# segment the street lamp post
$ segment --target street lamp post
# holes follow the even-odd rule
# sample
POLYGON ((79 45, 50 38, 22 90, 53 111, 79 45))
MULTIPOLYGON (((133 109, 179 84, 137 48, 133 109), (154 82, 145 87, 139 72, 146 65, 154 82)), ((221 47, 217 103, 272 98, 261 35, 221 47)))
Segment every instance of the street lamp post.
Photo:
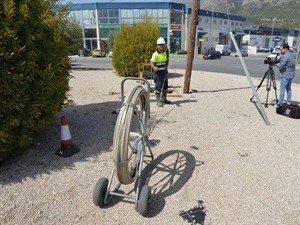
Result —
POLYGON ((300 45, 299 47, 300 41, 300 26, 298 29, 298 34, 296 47, 299 51, 299 49, 300 45))
POLYGON ((209 49, 211 49, 212 45, 212 29, 213 17, 214 9, 212 9, 210 22, 210 26, 209 39, 209 49))
POLYGON ((271 47, 273 47, 273 35, 274 27, 274 23, 277 18, 278 17, 276 17, 272 19, 272 25, 271 38, 271 47))

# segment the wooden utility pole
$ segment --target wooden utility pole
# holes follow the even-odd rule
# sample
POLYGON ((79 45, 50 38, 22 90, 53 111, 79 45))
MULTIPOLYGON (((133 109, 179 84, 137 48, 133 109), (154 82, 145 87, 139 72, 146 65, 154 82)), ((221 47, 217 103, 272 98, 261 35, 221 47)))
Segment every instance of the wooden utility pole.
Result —
POLYGON ((196 30, 197 26, 198 14, 198 10, 200 7, 199 0, 193 0, 191 16, 190 28, 188 46, 187 59, 186 70, 185 74, 184 81, 183 93, 185 94, 189 93, 190 86, 191 74, 194 56, 195 44, 196 30))

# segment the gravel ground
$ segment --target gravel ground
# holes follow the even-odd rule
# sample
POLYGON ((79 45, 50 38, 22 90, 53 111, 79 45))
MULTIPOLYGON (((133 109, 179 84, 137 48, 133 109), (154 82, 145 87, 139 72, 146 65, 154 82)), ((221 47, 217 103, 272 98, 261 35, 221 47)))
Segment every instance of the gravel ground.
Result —
MULTIPOLYGON (((300 155, 299 146, 300 121, 276 114, 274 107, 263 108, 272 126, 267 126, 259 112, 257 105, 249 101, 252 93, 246 77, 193 71, 190 88, 198 91, 178 97, 169 97, 173 104, 158 108, 155 104, 154 96, 151 96, 151 118, 157 123, 149 139, 155 158, 151 164, 145 165, 144 172, 153 169, 149 184, 152 188, 152 198, 149 215, 143 218, 135 211, 134 203, 128 199, 114 198, 107 207, 101 209, 92 204, 92 193, 95 184, 100 177, 109 177, 113 167, 112 152, 113 133, 117 115, 110 113, 120 106, 120 84, 122 80, 111 71, 73 71, 74 78, 70 83, 72 87, 70 98, 74 100, 75 106, 66 108, 58 114, 49 127, 43 131, 34 144, 22 156, 5 161, 0 168, 1 193, 0 218, 1 224, 99 224, 103 225, 122 224, 164 224, 247 225, 300 225, 300 155), (64 114, 68 120, 73 142, 81 149, 79 153, 65 159, 54 154, 60 144, 60 118, 64 114)), ((183 86, 184 71, 171 69, 170 84, 183 86)), ((293 99, 300 101, 300 85, 293 85, 293 99)), ((267 92, 263 85, 257 92, 264 103, 267 92)), ((120 187, 123 193, 133 192, 133 185, 125 185, 120 187)), ((126 87, 126 94, 135 83, 130 81, 126 87)), ((270 90, 269 101, 275 98, 274 91, 270 90)), ((254 84, 258 84, 261 79, 253 79, 254 84)))

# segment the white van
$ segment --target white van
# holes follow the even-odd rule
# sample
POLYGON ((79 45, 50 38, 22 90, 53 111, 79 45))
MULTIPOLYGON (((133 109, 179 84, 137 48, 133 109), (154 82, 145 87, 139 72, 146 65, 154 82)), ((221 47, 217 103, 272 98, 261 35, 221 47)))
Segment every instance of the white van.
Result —
POLYGON ((221 53, 223 56, 226 55, 230 55, 231 54, 231 50, 230 50, 228 45, 216 45, 215 50, 221 52, 221 53))
POLYGON ((279 60, 280 56, 280 46, 275 46, 277 47, 274 47, 273 51, 266 57, 272 57, 270 58, 274 57, 277 57, 279 60))

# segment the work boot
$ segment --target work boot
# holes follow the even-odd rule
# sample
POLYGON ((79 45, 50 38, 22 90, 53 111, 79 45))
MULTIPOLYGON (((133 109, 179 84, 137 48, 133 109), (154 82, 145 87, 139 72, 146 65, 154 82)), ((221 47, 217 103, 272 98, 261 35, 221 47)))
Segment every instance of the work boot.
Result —
POLYGON ((162 101, 164 104, 171 104, 171 101, 168 101, 166 97, 168 92, 168 90, 163 90, 163 94, 162 101))
POLYGON ((161 93, 159 92, 155 92, 155 94, 157 102, 157 106, 159 107, 163 107, 163 102, 162 104, 161 100, 160 96, 161 98, 161 93))

